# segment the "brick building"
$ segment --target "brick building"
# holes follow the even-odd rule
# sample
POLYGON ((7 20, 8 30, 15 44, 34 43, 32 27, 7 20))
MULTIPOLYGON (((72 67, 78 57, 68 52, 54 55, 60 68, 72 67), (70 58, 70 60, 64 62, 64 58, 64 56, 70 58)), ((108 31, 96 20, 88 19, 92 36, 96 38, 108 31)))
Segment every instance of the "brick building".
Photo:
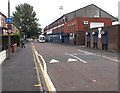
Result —
POLYGON ((4 30, 5 32, 7 29, 7 24, 5 22, 5 18, 7 18, 5 15, 0 12, 0 35, 2 35, 4 30))
MULTIPOLYGON (((5 23, 5 18, 7 18, 4 14, 0 12, 0 35, 7 35, 7 27, 8 29, 7 25, 9 25, 5 23)), ((19 33, 19 31, 12 23, 11 25, 11 29, 14 35, 14 33, 19 33)))
POLYGON ((120 42, 119 44, 120 40, 119 39, 120 33, 118 29, 120 28, 120 24, 116 25, 108 26, 105 27, 95 28, 87 30, 86 29, 85 41, 85 45, 88 47, 102 49, 113 51, 120 51, 120 44, 119 46, 120 42), (96 43, 96 45, 93 44, 96 43), (89 42, 89 46, 88 44, 89 42))
POLYGON ((93 4, 89 5, 80 9, 73 11, 62 16, 52 23, 44 28, 44 29, 47 39, 48 42, 62 43, 66 44, 79 45, 84 45, 85 43, 85 30, 91 29, 97 27, 111 26, 113 21, 114 22, 118 20, 118 19, 114 17, 100 8, 93 4))

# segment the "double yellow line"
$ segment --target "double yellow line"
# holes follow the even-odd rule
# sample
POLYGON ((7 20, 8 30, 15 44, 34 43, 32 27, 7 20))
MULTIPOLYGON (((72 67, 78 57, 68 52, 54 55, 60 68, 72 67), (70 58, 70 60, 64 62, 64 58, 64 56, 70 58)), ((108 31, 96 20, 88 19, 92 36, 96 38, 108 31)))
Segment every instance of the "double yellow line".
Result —
POLYGON ((47 77, 44 70, 41 62, 38 56, 38 54, 33 44, 32 43, 32 47, 35 54, 36 59, 39 64, 40 68, 45 80, 47 87, 49 92, 52 93, 52 89, 50 85, 47 77))

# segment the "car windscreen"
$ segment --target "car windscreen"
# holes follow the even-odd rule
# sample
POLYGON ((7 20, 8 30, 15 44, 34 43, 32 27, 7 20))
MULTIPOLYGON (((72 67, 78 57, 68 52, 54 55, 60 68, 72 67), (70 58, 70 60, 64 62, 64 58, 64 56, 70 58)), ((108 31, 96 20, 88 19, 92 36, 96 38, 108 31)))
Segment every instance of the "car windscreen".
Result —
POLYGON ((40 37, 40 40, 45 40, 45 38, 44 37, 40 37))

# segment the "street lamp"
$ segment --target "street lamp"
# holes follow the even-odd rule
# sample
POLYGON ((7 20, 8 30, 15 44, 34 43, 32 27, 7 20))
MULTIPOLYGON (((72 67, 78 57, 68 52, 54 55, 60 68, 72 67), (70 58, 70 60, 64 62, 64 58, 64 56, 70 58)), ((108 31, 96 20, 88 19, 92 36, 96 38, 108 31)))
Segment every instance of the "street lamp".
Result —
POLYGON ((60 16, 62 16, 62 14, 63 6, 61 6, 59 7, 60 11, 60 16))

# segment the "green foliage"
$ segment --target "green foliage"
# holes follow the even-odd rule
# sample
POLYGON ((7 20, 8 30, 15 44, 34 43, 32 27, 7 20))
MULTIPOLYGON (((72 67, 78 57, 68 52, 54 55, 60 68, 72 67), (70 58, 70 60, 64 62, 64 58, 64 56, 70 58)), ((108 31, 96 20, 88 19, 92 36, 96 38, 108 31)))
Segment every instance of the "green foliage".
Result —
POLYGON ((40 32, 41 32, 41 28, 39 28, 40 25, 38 23, 38 19, 36 18, 36 14, 34 10, 33 12, 33 6, 30 5, 26 3, 22 4, 21 4, 17 6, 16 5, 16 10, 17 11, 13 12, 13 17, 12 15, 13 20, 13 24, 21 31, 21 36, 23 33, 23 31, 25 35, 28 35, 28 37, 35 36, 40 32))
POLYGON ((34 39, 38 38, 36 36, 31 36, 30 38, 34 39))

